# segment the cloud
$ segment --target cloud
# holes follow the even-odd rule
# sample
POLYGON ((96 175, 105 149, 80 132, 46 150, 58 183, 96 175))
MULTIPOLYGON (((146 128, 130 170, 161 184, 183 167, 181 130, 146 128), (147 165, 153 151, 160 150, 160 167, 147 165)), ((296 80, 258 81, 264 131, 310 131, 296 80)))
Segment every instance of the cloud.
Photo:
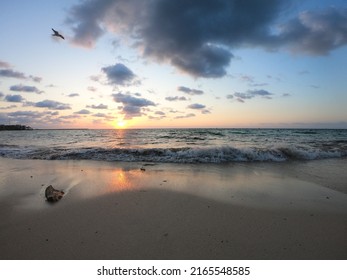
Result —
POLYGON ((3 68, 11 68, 11 65, 8 63, 4 61, 0 60, 0 67, 3 68))
POLYGON ((196 103, 192 104, 187 107, 190 109, 197 110, 201 110, 202 115, 203 114, 207 114, 211 113, 210 110, 206 109, 206 106, 202 104, 196 103))
POLYGON ((233 56, 229 50, 225 48, 208 43, 195 51, 191 53, 178 55, 171 59, 171 63, 175 66, 188 73, 196 77, 213 78, 217 78, 222 77, 227 74, 226 69, 229 64, 233 56))
POLYGON ((162 111, 156 111, 154 114, 162 116, 163 116, 167 115, 162 111))
POLYGON ((232 96, 231 94, 227 95, 227 99, 232 99, 236 96, 236 100, 244 104, 245 100, 254 98, 258 96, 268 99, 271 99, 273 94, 265 90, 259 89, 261 90, 249 90, 245 92, 235 92, 232 96))
POLYGON ((180 116, 176 116, 175 119, 179 119, 190 118, 197 116, 196 115, 192 113, 191 113, 184 115, 180 116))
POLYGON ((118 103, 122 103, 123 105, 124 106, 120 106, 120 108, 125 116, 125 119, 130 119, 134 117, 138 117, 142 115, 143 113, 142 108, 145 107, 152 106, 156 106, 156 104, 148 99, 135 97, 128 94, 118 93, 116 94, 112 94, 114 101, 118 103))
POLYGON ((86 109, 83 109, 81 110, 73 113, 75 114, 86 115, 92 113, 90 111, 86 109))
POLYGON ((129 34, 138 40, 137 45, 141 47, 144 56, 157 60, 166 61, 183 71, 196 77, 217 78, 225 75, 227 67, 234 55, 228 49, 244 42, 252 41, 256 38, 264 36, 268 26, 276 16, 284 0, 268 0, 266 6, 262 0, 255 0, 250 3, 240 0, 193 1, 179 0, 174 1, 168 0, 145 1, 141 0, 92 0, 82 2, 72 7, 68 16, 68 21, 71 25, 74 33, 74 42, 85 47, 93 47, 95 43, 106 30, 122 35, 129 34))
POLYGON ((261 87, 269 85, 266 83, 260 83, 256 82, 255 78, 252 76, 244 74, 241 74, 239 77, 239 79, 243 82, 248 83, 249 86, 254 87, 261 87))
POLYGON ((172 101, 187 101, 188 99, 186 97, 182 96, 178 97, 180 96, 168 96, 170 97, 166 97, 165 100, 172 101))
POLYGON ((210 110, 206 109, 205 109, 200 112, 203 114, 209 114, 212 112, 210 110))
POLYGON ((185 93, 191 95, 201 95, 205 93, 201 90, 193 89, 187 87, 181 86, 180 85, 177 89, 177 90, 185 93))
POLYGON ((66 96, 71 97, 76 97, 80 95, 77 93, 71 93, 66 96))
POLYGON ((141 51, 144 57, 169 63, 184 72, 196 77, 215 78, 222 77, 227 74, 227 69, 234 56, 231 51, 244 47, 258 47, 272 50, 282 48, 290 49, 296 52, 318 55, 324 55, 335 49, 347 45, 347 11, 343 8, 330 8, 320 11, 307 11, 294 16, 290 19, 288 12, 296 12, 294 8, 290 11, 293 1, 279 0, 255 0, 251 1, 239 0, 192 1, 182 0, 91 0, 80 2, 72 7, 67 16, 73 32, 73 43, 89 48, 95 46, 97 40, 107 31, 116 34, 118 39, 127 36, 136 42, 135 46, 141 51))
POLYGON ((118 63, 117 64, 110 66, 102 68, 102 72, 106 74, 108 81, 110 84, 119 85, 130 85, 135 82, 136 75, 127 67, 124 64, 118 63))
POLYGON ((60 127, 63 125, 72 124, 72 122, 80 118, 80 115, 73 115, 59 116, 59 111, 45 111, 41 112, 35 111, 17 111, 3 114, 0 113, 0 124, 2 119, 6 122, 10 121, 11 123, 15 123, 29 125, 35 128, 47 128, 60 127))
POLYGON ((8 113, 9 116, 14 117, 25 117, 36 118, 40 118, 46 114, 34 111, 15 111, 17 112, 12 112, 8 113))
POLYGON ((30 79, 35 82, 41 82, 42 78, 40 77, 35 76, 31 75, 27 76, 23 73, 18 71, 13 70, 10 64, 4 61, 0 61, 0 67, 6 69, 0 69, 0 77, 13 78, 21 79, 26 80, 30 79))
POLYGON ((113 116, 108 115, 103 113, 98 113, 91 115, 98 118, 105 118, 103 119, 109 120, 113 119, 113 116))
POLYGON ((24 73, 12 70, 13 69, 0 69, 0 77, 13 78, 22 79, 26 79, 26 77, 24 73))
POLYGON ((155 103, 147 99, 134 97, 130 95, 126 94, 118 93, 112 95, 115 101, 118 102, 122 103, 126 105, 130 105, 139 107, 154 106, 155 106, 155 103))
POLYGON ((40 83, 42 81, 42 77, 39 77, 30 75, 29 78, 30 79, 35 82, 40 83))
POLYGON ((34 104, 35 107, 44 108, 46 108, 58 110, 64 110, 71 109, 70 105, 55 101, 51 100, 45 100, 35 103, 34 104))
POLYGON ((103 104, 98 104, 100 105, 93 105, 87 106, 88 108, 97 109, 108 109, 108 106, 103 104))
POLYGON ((21 85, 14 85, 10 87, 11 92, 12 91, 21 92, 31 92, 39 94, 40 94, 44 91, 40 91, 37 87, 33 86, 28 86, 20 84, 21 85))
POLYGON ((250 83, 254 83, 255 80, 253 76, 247 75, 241 75, 240 78, 240 80, 246 82, 250 83))
POLYGON ((9 102, 22 102, 24 100, 22 96, 20 95, 6 95, 5 98, 6 101, 9 102))
POLYGON ((9 120, 13 123, 26 124, 30 125, 38 122, 41 123, 42 123, 42 118, 46 116, 46 114, 44 113, 39 112, 35 111, 14 111, 16 112, 11 112, 6 114, 7 121, 9 120))
POLYGON ((278 27, 278 33, 273 39, 272 44, 280 46, 285 46, 289 48, 294 52, 311 54, 312 55, 326 55, 333 50, 343 46, 347 45, 347 8, 341 8, 331 7, 327 9, 319 11, 308 11, 300 13, 299 16, 283 24, 278 27))
POLYGON ((154 112, 155 116, 148 116, 148 119, 153 120, 161 120, 165 118, 166 118, 166 116, 165 112, 161 111, 156 111, 154 112))
POLYGON ((187 107, 191 109, 200 110, 206 108, 206 106, 201 104, 195 103, 196 104, 192 104, 187 107))
POLYGON ((96 90, 98 89, 92 86, 90 86, 86 88, 89 89, 87 90, 94 92, 98 91, 96 90))

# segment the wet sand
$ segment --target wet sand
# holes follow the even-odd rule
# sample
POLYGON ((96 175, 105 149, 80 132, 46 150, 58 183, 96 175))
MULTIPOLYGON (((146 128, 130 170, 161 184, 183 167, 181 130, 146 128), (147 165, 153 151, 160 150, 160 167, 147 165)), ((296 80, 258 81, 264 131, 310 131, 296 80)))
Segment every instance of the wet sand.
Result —
POLYGON ((294 259, 347 259, 347 176, 344 170, 347 159, 278 163, 239 163, 223 165, 203 164, 194 165, 166 164, 113 163, 86 161, 61 161, 15 160, 0 158, 0 259, 294 259), (44 190, 49 185, 64 191, 65 195, 61 201, 52 204, 45 201, 44 190))

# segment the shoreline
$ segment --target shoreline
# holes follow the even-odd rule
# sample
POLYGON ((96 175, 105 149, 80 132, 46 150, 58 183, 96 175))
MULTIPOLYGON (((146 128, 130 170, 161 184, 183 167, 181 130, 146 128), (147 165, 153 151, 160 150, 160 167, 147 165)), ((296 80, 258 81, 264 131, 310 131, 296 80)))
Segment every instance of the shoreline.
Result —
POLYGON ((347 206, 346 175, 339 170, 346 166, 346 159, 283 163, 186 164, 166 164, 118 163, 87 161, 69 161, 17 160, 0 158, 0 165, 0 259, 347 259, 347 206), (66 193, 62 200, 54 204, 46 203, 43 190, 50 184, 66 193))

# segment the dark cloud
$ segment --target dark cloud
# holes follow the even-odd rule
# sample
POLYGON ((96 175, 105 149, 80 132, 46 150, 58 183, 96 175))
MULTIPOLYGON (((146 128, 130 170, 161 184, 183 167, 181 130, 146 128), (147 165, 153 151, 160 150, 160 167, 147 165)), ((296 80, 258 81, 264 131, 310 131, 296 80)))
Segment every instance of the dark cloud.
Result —
POLYGON ((125 119, 131 119, 135 117, 139 117, 143 115, 142 114, 141 107, 129 105, 126 105, 122 107, 122 112, 125 116, 125 119))
POLYGON ((81 110, 73 113, 75 114, 86 115, 92 113, 90 111, 86 109, 83 109, 81 110))
POLYGON ((42 81, 42 77, 39 77, 30 75, 29 78, 30 79, 35 82, 40 83, 42 81))
POLYGON ((11 92, 12 91, 21 92, 27 92, 40 94, 44 91, 40 91, 37 87, 33 86, 28 86, 20 84, 21 85, 14 85, 10 87, 11 92))
POLYGON ((276 16, 282 5, 283 0, 268 0, 265 6, 263 0, 246 1, 242 0, 218 0, 212 1, 206 0, 196 1, 178 0, 174 1, 168 0, 157 0, 153 1, 145 0, 93 0, 82 2, 71 9, 68 18, 74 32, 74 42, 87 47, 92 47, 106 29, 117 34, 130 34, 138 40, 137 44, 143 51, 143 55, 158 60, 167 61, 178 68, 194 76, 212 78, 220 77, 226 75, 226 68, 234 56, 228 48, 237 46, 241 43, 252 41, 256 38, 263 37, 266 32, 268 26, 276 16))
POLYGON ((108 106, 103 104, 98 104, 100 105, 93 105, 87 106, 88 108, 97 109, 108 109, 108 106))
POLYGON ((22 79, 26 79, 26 77, 24 73, 12 70, 13 69, 0 69, 0 77, 13 78, 22 79))
POLYGON ((206 108, 206 106, 201 104, 195 103, 196 104, 192 104, 187 107, 191 109, 200 110, 206 108))
POLYGON ((229 64, 233 56, 228 49, 210 44, 207 44, 191 53, 178 55, 171 59, 171 63, 175 66, 188 73, 196 77, 213 78, 223 77, 226 73, 226 68, 229 64))
POLYGON ((155 103, 147 99, 134 97, 130 95, 121 93, 117 93, 112 95, 114 99, 114 101, 125 104, 126 105, 130 105, 139 107, 154 106, 155 106, 155 103))
POLYGON ((165 112, 161 111, 158 111, 154 112, 155 116, 149 116, 147 117, 151 120, 161 120, 165 118, 166 118, 166 116, 165 112))
POLYGON ((331 51, 347 44, 347 14, 346 9, 332 8, 320 11, 308 11, 295 16, 288 20, 291 6, 294 1, 278 0, 254 0, 250 1, 242 0, 202 0, 198 1, 180 0, 85 0, 72 7, 68 15, 68 21, 71 25, 74 35, 73 39, 75 43, 87 47, 93 47, 102 34, 107 31, 115 33, 119 36, 130 36, 142 52, 143 56, 157 60, 167 62, 181 70, 196 77, 216 78, 224 76, 233 57, 231 51, 241 47, 259 47, 269 49, 289 48, 297 52, 321 55, 327 54, 331 51))
POLYGON ((283 1, 269 0, 264 6, 264 1, 259 0, 249 1, 240 0, 192 1, 181 0, 175 1, 163 0, 150 2, 148 21, 144 28, 140 32, 146 55, 167 60, 180 69, 194 76, 212 78, 221 77, 226 74, 226 68, 234 56, 229 50, 244 43, 249 43, 266 34, 268 25, 276 16, 283 1))
POLYGON ((183 86, 179 86, 177 89, 177 90, 185 93, 191 95, 201 95, 205 93, 201 90, 193 89, 183 86))
POLYGON ((293 19, 288 22, 283 24, 278 27, 278 33, 271 42, 276 46, 276 44, 280 46, 286 46, 295 52, 306 53, 314 55, 326 55, 333 50, 346 45, 347 43, 347 8, 339 8, 331 7, 321 11, 307 11, 299 14, 297 18, 293 19))
POLYGON ((123 106, 118 107, 123 111, 121 112, 125 115, 125 119, 132 119, 130 118, 141 116, 143 113, 142 108, 145 107, 152 106, 156 106, 156 104, 148 99, 135 97, 128 94, 118 93, 112 95, 115 102, 124 104, 123 105, 123 106))
POLYGON ((20 95, 6 95, 5 98, 6 101, 9 102, 20 102, 24 101, 23 97, 20 95))
POLYGON ((45 100, 35 103, 34 104, 35 107, 44 108, 46 108, 58 110, 64 110, 71 109, 70 105, 55 101, 51 100, 45 100))
POLYGON ((70 9, 67 19, 67 23, 71 25, 74 35, 72 39, 74 44, 88 48, 94 47, 97 40, 104 34, 107 29, 115 33, 131 33, 136 24, 140 24, 141 22, 140 17, 146 12, 144 7, 148 7, 149 0, 90 0, 81 2, 70 9))
POLYGON ((171 96, 164 98, 169 101, 187 101, 188 99, 186 97, 182 96, 178 97, 180 96, 171 96))
POLYGON ((258 96, 258 97, 262 97, 267 99, 271 99, 273 95, 273 94, 265 90, 261 90, 249 90, 245 92, 235 92, 232 96, 231 94, 227 95, 227 99, 232 99, 235 97, 237 101, 244 103, 245 101, 245 100, 254 98, 258 96))
POLYGON ((19 116, 21 117, 40 118, 46 114, 44 113, 42 113, 34 111, 18 111, 14 112, 8 113, 8 116, 15 117, 19 117, 19 116))
POLYGON ((40 77, 35 76, 31 75, 27 76, 23 73, 15 70, 11 69, 11 65, 9 63, 2 61, 0 61, 0 67, 6 69, 0 69, 0 77, 13 78, 21 79, 25 80, 29 79, 35 82, 41 82, 42 78, 40 77))
POLYGON ((102 68, 102 71, 106 74, 108 81, 110 84, 119 85, 128 85, 132 84, 135 80, 136 76, 130 69, 123 64, 119 63, 116 64, 111 66, 110 66, 102 68))
POLYGON ((71 97, 76 97, 80 95, 77 93, 71 93, 66 96, 71 97))

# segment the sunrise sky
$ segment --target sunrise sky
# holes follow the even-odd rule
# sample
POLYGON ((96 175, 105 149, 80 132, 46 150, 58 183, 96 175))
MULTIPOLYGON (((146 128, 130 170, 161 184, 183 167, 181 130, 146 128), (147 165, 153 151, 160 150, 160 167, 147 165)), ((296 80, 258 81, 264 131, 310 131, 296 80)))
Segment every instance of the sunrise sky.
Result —
POLYGON ((347 128, 347 4, 345 0, 308 0, 304 1, 270 0, 132 0, 47 1, 1 0, 0 8, 0 124, 23 124, 38 128, 118 128, 211 127, 292 127, 327 128, 347 128), (53 37, 51 28, 58 30, 66 39, 53 37))

